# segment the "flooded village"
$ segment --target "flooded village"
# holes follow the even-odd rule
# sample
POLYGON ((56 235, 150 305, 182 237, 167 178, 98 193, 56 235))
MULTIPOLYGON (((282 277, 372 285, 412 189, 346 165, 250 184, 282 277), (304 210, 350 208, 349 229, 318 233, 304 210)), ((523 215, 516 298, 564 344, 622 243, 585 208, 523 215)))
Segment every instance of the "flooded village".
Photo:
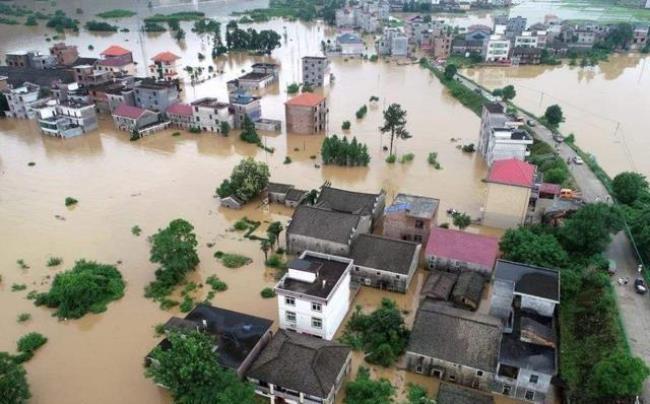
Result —
MULTIPOLYGON (((244 11, 267 8, 265 1, 132 2, 116 0, 101 3, 24 1, 0 3, 1 11, 21 24, 0 24, 0 82, 8 110, 0 125, 0 351, 13 354, 21 337, 36 331, 48 341, 24 364, 32 403, 174 402, 173 395, 144 370, 165 363, 154 348, 173 346, 178 329, 213 336, 220 365, 234 372, 261 402, 357 403, 351 383, 361 380, 367 367, 371 381, 387 380, 394 389, 393 402, 483 403, 562 402, 587 378, 565 379, 559 344, 580 341, 573 335, 564 340, 558 326, 572 324, 564 289, 563 266, 551 258, 528 261, 499 244, 506 231, 542 223, 559 226, 584 207, 612 200, 604 187, 591 191, 581 177, 587 166, 563 155, 566 144, 543 138, 541 117, 549 105, 560 104, 566 121, 559 126, 612 177, 627 170, 648 174, 643 113, 650 105, 644 44, 597 61, 570 52, 615 25, 579 26, 564 22, 584 16, 574 9, 560 9, 532 1, 519 4, 447 2, 412 9, 410 3, 371 1, 339 5, 328 18, 260 18, 244 11), (37 302, 54 289, 54 279, 83 259, 109 265, 121 273, 124 283, 122 296, 77 318, 59 315, 62 306, 37 302), (179 218, 193 225, 197 263, 164 297, 150 290, 165 260, 152 262, 157 236, 179 218), (367 346, 362 324, 380 309, 403 320, 402 329, 392 324, 386 335, 406 330, 397 353, 383 346, 378 353, 367 346), (445 78, 445 66, 456 63, 457 77, 479 86, 467 91, 483 98, 476 112, 462 104, 445 78), (40 18, 36 27, 22 22, 38 12, 52 16, 57 9, 79 21, 80 29, 53 30, 40 18), (251 159, 269 169, 250 195, 233 173, 251 159), (268 32, 269 51, 236 49, 234 31, 268 32), (190 11, 198 14, 171 23, 161 18, 159 32, 147 18, 190 11), (406 125, 388 125, 385 113, 396 105, 405 112, 406 125), (490 92, 510 85, 517 89, 513 104, 490 92), (116 25, 115 31, 92 31, 86 23, 98 20, 116 25), (564 33, 551 55, 538 43, 550 43, 553 30, 564 33), (117 9, 134 10, 127 16, 100 19, 96 14, 117 9), (488 57, 502 45, 518 49, 518 55, 488 57), (341 158, 343 140, 359 147, 341 158), (562 64, 541 64, 543 54, 562 64), (424 389, 416 398, 413 385, 424 389), (233 266, 227 258, 243 260, 233 266)), ((613 314, 612 348, 626 338, 617 314, 613 314)), ((627 346, 626 356, 640 355, 635 340, 627 346)), ((508 245, 541 241, 512 236, 508 245)), ((620 392, 626 399, 646 392, 620 392)), ((584 18, 598 18, 590 9, 584 18)))

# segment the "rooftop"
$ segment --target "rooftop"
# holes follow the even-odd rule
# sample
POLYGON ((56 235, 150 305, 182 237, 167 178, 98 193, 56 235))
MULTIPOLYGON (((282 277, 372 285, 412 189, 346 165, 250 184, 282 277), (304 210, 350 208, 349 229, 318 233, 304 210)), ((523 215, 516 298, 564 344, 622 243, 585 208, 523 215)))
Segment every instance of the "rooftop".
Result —
POLYGON ((345 366, 351 349, 341 344, 284 330, 279 330, 254 362, 246 376, 259 380, 316 397, 326 398, 336 383, 337 377, 345 366))
POLYGON ((500 346, 499 362, 504 364, 522 369, 528 369, 550 375, 556 374, 555 350, 553 347, 532 343, 522 340, 521 335, 521 329, 524 319, 532 317, 542 322, 544 327, 550 330, 549 332, 554 334, 552 326, 552 319, 521 311, 522 310, 515 310, 515 315, 513 332, 509 334, 504 334, 500 346))
POLYGON ((415 257, 417 261, 418 249, 418 243, 368 234, 361 234, 353 241, 350 252, 350 258, 354 259, 354 264, 365 267, 389 272, 397 274, 408 275, 415 257))
POLYGON ((436 400, 436 404, 494 404, 494 398, 490 395, 484 394, 472 389, 455 384, 441 383, 436 400))
POLYGON ((494 279, 500 280, 514 283, 514 289, 515 293, 525 294, 539 297, 559 302, 560 298, 560 283, 559 274, 557 270, 503 260, 498 260, 496 264, 494 279))
POLYGON ((100 55, 105 56, 111 57, 127 55, 127 54, 131 53, 130 51, 118 45, 113 45, 101 52, 100 55))
POLYGON ((150 59, 155 62, 163 62, 170 63, 180 59, 180 57, 171 52, 167 51, 163 52, 160 52, 150 59))
POLYGON ((273 75, 269 73, 249 72, 239 77, 238 80, 239 80, 262 81, 268 78, 273 76, 273 75))
POLYGON ((457 281, 452 292, 452 297, 454 300, 463 298, 480 303, 486 281, 482 274, 472 271, 464 271, 459 274, 457 281))
POLYGON ((31 82, 40 86, 46 87, 50 87, 53 82, 60 81, 66 83, 70 83, 74 82, 74 74, 72 69, 65 68, 43 69, 39 69, 27 67, 20 67, 0 66, 0 76, 7 76, 7 83, 14 86, 18 86, 25 82, 31 82))
POLYGON ((105 59, 101 59, 96 62, 96 64, 103 66, 116 67, 120 66, 124 66, 132 63, 133 62, 126 58, 116 57, 113 57, 105 59))
POLYGON ((515 159, 499 160, 495 161, 490 169, 487 180, 487 182, 522 187, 530 188, 534 185, 535 171, 535 166, 520 160, 515 159))
POLYGON ((484 104, 484 107, 488 112, 493 113, 504 113, 504 109, 502 104, 498 103, 486 103, 488 104, 484 104))
POLYGON ((112 115, 115 116, 124 117, 132 119, 137 119, 143 115, 147 110, 134 106, 128 105, 124 103, 119 105, 118 105, 116 109, 114 110, 112 115))
POLYGON ((300 205, 295 211, 290 223, 287 228, 287 233, 302 235, 344 244, 348 244, 354 231, 358 226, 360 219, 359 215, 333 211, 312 206, 300 205))
POLYGON ((296 202, 302 199, 302 198, 307 192, 308 191, 292 188, 287 192, 285 200, 296 202))
POLYGON ((227 108, 228 104, 227 103, 219 102, 217 98, 205 97, 207 98, 202 98, 191 102, 192 107, 193 106, 211 108, 227 108))
POLYGON ((306 92, 299 95, 287 101, 285 104, 291 106, 314 107, 318 105, 327 98, 323 96, 318 94, 306 92))
POLYGON ((327 299, 329 295, 346 272, 352 261, 345 258, 332 256, 318 255, 309 252, 305 252, 301 257, 290 261, 288 265, 289 271, 276 286, 277 289, 289 291, 311 296, 327 299), (308 272, 315 274, 315 280, 310 282, 290 277, 292 270, 308 272))
POLYGON ((426 248, 426 256, 436 256, 479 265, 492 269, 499 252, 499 239, 494 237, 438 227, 434 227, 431 232, 429 238, 426 248))
POLYGON ((423 219, 431 219, 436 213, 440 203, 439 199, 400 193, 394 199, 391 205, 385 209, 385 214, 398 213, 405 212, 407 216, 423 219))
POLYGON ((501 334, 500 322, 493 318, 475 313, 471 313, 471 318, 467 316, 467 312, 443 304, 425 300, 420 306, 416 315, 407 351, 493 373, 496 368, 501 334))
POLYGON ((356 192, 335 188, 328 186, 321 187, 318 197, 317 206, 340 212, 350 213, 360 215, 369 215, 373 214, 378 199, 381 194, 375 194, 356 192))
POLYGON ((192 106, 188 104, 182 103, 174 103, 167 108, 166 113, 171 114, 185 116, 192 116, 193 113, 192 106))
POLYGON ((343 34, 338 36, 336 40, 338 43, 347 44, 361 44, 363 43, 362 39, 358 36, 354 34, 350 33, 345 33, 343 34))
MULTIPOLYGON (((216 348, 215 353, 220 364, 224 367, 235 370, 239 368, 242 363, 247 357, 267 331, 271 328, 273 321, 266 319, 241 313, 204 304, 199 304, 183 319, 174 317, 165 324, 165 329, 194 329, 203 330, 216 339, 216 348)), ((169 340, 165 339, 158 345, 163 349, 167 349, 171 346, 169 340)))
POLYGON ((275 183, 269 182, 267 186, 267 191, 271 193, 281 193, 286 194, 289 190, 293 188, 293 185, 287 184, 275 183))
POLYGON ((157 80, 153 78, 145 78, 140 80, 136 87, 143 89, 162 90, 174 87, 174 89, 177 85, 176 81, 161 80, 157 80))
POLYGON ((440 300, 445 301, 449 300, 453 288, 458 278, 457 274, 435 270, 431 270, 424 283, 420 292, 421 297, 434 300, 440 300))

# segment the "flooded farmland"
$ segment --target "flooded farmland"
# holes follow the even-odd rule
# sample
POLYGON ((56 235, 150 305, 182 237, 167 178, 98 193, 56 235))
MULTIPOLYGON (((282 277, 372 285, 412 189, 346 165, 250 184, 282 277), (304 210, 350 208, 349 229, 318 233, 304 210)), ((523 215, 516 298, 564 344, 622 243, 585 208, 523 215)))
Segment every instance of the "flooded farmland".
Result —
MULTIPOLYGON (((339 134, 342 122, 349 119, 353 126, 347 135, 367 143, 372 160, 368 168, 321 167, 318 157, 323 136, 305 136, 278 134, 263 136, 266 145, 276 150, 272 154, 240 141, 236 133, 226 138, 211 134, 171 136, 170 130, 131 143, 126 133, 114 131, 110 118, 104 116, 97 131, 68 141, 41 136, 34 121, 0 120, 0 308, 0 351, 14 351, 16 339, 28 332, 39 331, 50 340, 26 366, 34 403, 157 403, 170 401, 165 392, 143 377, 142 359, 157 342, 153 328, 179 311, 164 311, 143 296, 143 287, 153 279, 154 265, 150 263, 147 237, 174 218, 184 217, 196 227, 201 263, 191 278, 198 283, 215 273, 230 287, 212 300, 215 305, 273 319, 278 316, 275 302, 261 299, 259 291, 274 284, 274 273, 263 266, 263 255, 258 244, 231 230, 233 223, 244 216, 264 222, 288 220, 292 211, 275 205, 265 208, 254 202, 241 211, 222 210, 213 196, 216 187, 243 157, 252 156, 269 164, 273 180, 311 190, 330 180, 334 186, 364 191, 386 190, 390 200, 398 191, 441 198, 441 212, 452 207, 478 217, 484 199, 486 167, 481 158, 458 151, 458 144, 476 142, 480 119, 453 99, 430 73, 415 65, 399 66, 395 63, 333 59, 334 86, 326 89, 330 106, 329 134, 339 134), (88 315, 80 320, 58 321, 47 308, 36 307, 25 297, 30 290, 45 291, 54 275, 82 258, 116 264, 128 282, 125 296, 99 315, 88 315), (385 163, 387 139, 379 135, 382 108, 396 101, 408 111, 408 127, 414 138, 397 142, 398 155, 411 152, 417 155, 412 163, 389 165, 385 163), (240 253, 253 258, 253 263, 238 269, 226 269, 212 255, 217 250, 240 253), (425 161, 429 152, 437 152, 443 170, 435 170, 425 161), (370 109, 364 120, 354 120, 354 112, 365 103, 370 109), (64 264, 54 269, 46 267, 48 257, 63 257, 64 264), (80 200, 78 206, 66 209, 63 202, 68 195, 80 200), (30 313, 33 319, 18 325, 16 318, 19 313, 30 313), (28 285, 24 292, 11 292, 13 283, 28 285), (140 237, 130 233, 135 224, 143 229, 140 237), (30 268, 23 271, 15 262, 22 258, 30 268), (379 96, 379 102, 368 103, 371 95, 379 96), (288 155, 293 163, 282 164, 288 155)), ((280 83, 265 91, 261 109, 265 118, 283 119, 287 84, 300 80, 300 57, 319 53, 321 41, 336 34, 320 23, 307 24, 277 20, 254 26, 274 29, 283 35, 282 45, 269 59, 237 55, 199 62, 198 53, 210 54, 209 41, 190 32, 190 24, 183 23, 188 38, 180 44, 165 33, 138 38, 138 17, 122 19, 118 24, 132 32, 101 35, 84 32, 65 36, 65 42, 77 45, 82 55, 94 56, 113 43, 132 49, 142 74, 148 57, 167 49, 182 56, 184 65, 213 65, 220 74, 196 86, 184 85, 185 100, 207 96, 226 97, 225 83, 259 60, 281 63, 280 83)), ((0 59, 9 50, 25 49, 47 50, 52 32, 40 27, 0 26, 0 59)), ((383 296, 391 296, 412 319, 424 273, 419 273, 408 295, 387 294, 364 288, 354 302, 368 308, 376 305, 383 296)), ((232 10, 264 6, 264 1, 186 3, 224 22, 232 10)), ((84 8, 82 22, 100 11, 133 5, 127 0, 88 4, 79 0, 59 3, 71 15, 78 6, 84 8)), ((400 386, 416 380, 435 392, 435 381, 400 372, 378 370, 373 371, 400 386)), ((510 71, 482 70, 476 78, 488 82, 517 81, 510 71)), ((542 69, 523 78, 517 89, 521 102, 525 100, 524 79, 542 79, 555 71, 542 69)), ((173 2, 162 2, 160 10, 141 10, 143 14, 178 11, 173 2)), ((490 15, 456 17, 460 25, 485 21, 490 15)), ((610 79, 612 87, 621 86, 621 94, 628 89, 619 81, 628 72, 610 79)), ((591 151, 587 137, 576 127, 579 144, 591 151)), ((25 1, 37 9, 52 9, 49 2, 25 1)), ((571 79, 556 79, 559 98, 571 79)), ((469 231, 494 233, 494 230, 473 227, 469 231)), ((629 98, 619 102, 637 108, 629 98)))

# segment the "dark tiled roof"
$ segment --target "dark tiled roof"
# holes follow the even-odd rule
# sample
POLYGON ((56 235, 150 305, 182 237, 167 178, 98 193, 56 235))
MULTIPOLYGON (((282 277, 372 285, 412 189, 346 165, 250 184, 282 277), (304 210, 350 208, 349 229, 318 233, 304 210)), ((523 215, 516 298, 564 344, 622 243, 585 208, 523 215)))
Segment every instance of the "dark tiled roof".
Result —
POLYGON ((501 336, 500 323, 496 319, 474 313, 469 317, 466 311, 450 307, 443 304, 425 300, 420 306, 416 315, 407 351, 421 355, 435 358, 489 372, 494 372, 496 368, 498 352, 501 336))
POLYGON ((358 227, 360 216, 347 213, 337 212, 310 206, 302 205, 296 209, 287 230, 287 234, 301 235, 335 242, 345 244, 349 242, 354 230, 358 227))
POLYGON ((326 299, 344 274, 349 265, 349 260, 344 258, 334 259, 321 258, 308 253, 303 257, 292 261, 288 264, 289 269, 294 269, 307 272, 311 272, 316 274, 315 280, 312 282, 294 279, 287 274, 276 288, 311 296, 314 296, 326 299))
POLYGON ((481 274, 471 271, 465 271, 460 274, 452 293, 452 297, 454 300, 463 298, 479 303, 481 299, 486 279, 481 274))
POLYGON ((72 65, 72 66, 87 65, 92 65, 97 62, 98 58, 88 57, 78 57, 72 65))
MULTIPOLYGON (((217 348, 215 352, 221 365, 231 369, 237 369, 272 325, 273 321, 266 319, 199 303, 184 319, 173 318, 166 324, 166 328, 190 328, 192 322, 197 329, 205 330, 206 333, 215 337, 217 348)), ((169 340, 165 339, 159 345, 164 349, 168 349, 170 345, 169 340)))
POLYGON ((502 104, 498 103, 486 103, 488 104, 484 104, 484 108, 485 108, 491 113, 504 113, 504 109, 502 104))
POLYGON ((369 234, 361 234, 353 241, 350 253, 350 258, 354 259, 354 264, 365 267, 404 275, 408 274, 412 263, 418 252, 418 243, 369 234))
POLYGON ((509 281, 515 284, 514 292, 535 296, 560 302, 560 286, 559 273, 555 270, 503 260, 498 260, 496 265, 495 274, 495 279, 509 281))
POLYGON ((267 186, 267 191, 271 193, 281 193, 286 194, 289 190, 293 188, 293 185, 269 182, 267 186))
POLYGON ((532 318, 540 324, 545 323, 547 327, 552 327, 552 319, 530 313, 525 313, 520 310, 516 310, 512 334, 504 334, 500 345, 499 362, 508 365, 519 368, 528 369, 550 375, 556 374, 555 349, 551 347, 522 341, 520 337, 522 320, 526 317, 532 318))
POLYGON ((21 85, 25 82, 30 82, 43 87, 50 87, 52 83, 59 80, 64 83, 70 83, 74 82, 74 75, 72 70, 67 68, 43 69, 39 69, 24 67, 20 67, 0 66, 0 76, 8 76, 7 83, 15 87, 21 85))
POLYGON ((291 201, 296 201, 294 202, 300 201, 307 192, 308 191, 293 188, 288 191, 286 196, 286 200, 291 201))
POLYGON ((351 349, 340 344, 280 329, 252 365, 246 376, 262 381, 317 397, 326 398, 336 383, 336 379, 345 365, 351 349))
POLYGON ((436 400, 436 404, 494 404, 494 399, 492 396, 484 394, 474 390, 456 385, 445 383, 441 383, 436 400))
POLYGON ((319 194, 317 205, 323 207, 336 211, 364 215, 372 215, 375 205, 380 194, 373 194, 349 191, 330 187, 323 187, 319 194))
POLYGON ((420 295, 425 298, 436 300, 449 300, 450 295, 459 275, 457 275, 452 273, 432 270, 428 276, 421 290, 420 295))

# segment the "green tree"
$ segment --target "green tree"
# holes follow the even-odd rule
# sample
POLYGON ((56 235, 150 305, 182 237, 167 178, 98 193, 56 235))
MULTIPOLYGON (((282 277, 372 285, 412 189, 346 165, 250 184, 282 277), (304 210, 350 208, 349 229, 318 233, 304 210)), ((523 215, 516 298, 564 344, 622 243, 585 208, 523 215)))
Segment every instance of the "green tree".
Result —
POLYGON ((410 383, 408 384, 407 399, 407 404, 436 404, 436 401, 428 397, 426 389, 419 385, 410 383))
POLYGON ((58 308, 53 314, 60 318, 81 318, 88 312, 97 313, 105 311, 109 302, 120 299, 123 295, 125 286, 121 273, 112 265, 100 264, 93 261, 80 260, 75 263, 74 267, 70 270, 59 273, 54 277, 51 288, 48 292, 38 294, 35 300, 37 306, 44 305, 51 308, 58 308))
POLYGON ((27 26, 37 26, 38 24, 36 17, 33 15, 29 15, 31 16, 28 16, 26 21, 25 24, 27 26))
POLYGON ((458 71, 458 67, 454 64, 447 64, 445 67, 444 71, 444 75, 445 79, 450 80, 454 78, 458 71))
POLYGON ((5 110, 6 112, 9 108, 8 102, 6 96, 2 93, 0 93, 0 117, 5 117, 6 115, 5 110))
POLYGON ((220 131, 222 135, 227 136, 228 136, 229 132, 230 132, 231 128, 230 124, 226 121, 221 121, 220 124, 220 131))
POLYGON ((248 201, 260 193, 268 184, 270 176, 270 172, 268 166, 262 162, 257 162, 250 157, 241 161, 238 165, 233 168, 230 179, 224 180, 217 190, 218 196, 222 198, 232 195, 236 196, 244 201, 248 201))
POLYGON ((344 402, 347 404, 389 404, 393 403, 393 398, 395 390, 391 383, 387 379, 371 380, 368 369, 364 367, 360 367, 355 380, 351 381, 346 384, 346 396, 344 402))
POLYGON ((145 290, 145 296, 150 297, 160 301, 171 293, 172 289, 184 280, 187 273, 195 269, 200 262, 196 248, 198 244, 193 225, 183 219, 174 219, 166 228, 158 230, 151 238, 150 261, 161 265, 155 272, 156 280, 148 285, 145 290))
POLYGON ((366 361, 386 367, 393 365, 399 356, 405 351, 410 333, 405 326, 403 317, 393 300, 383 298, 380 307, 370 314, 363 314, 358 305, 346 327, 342 341, 359 346, 351 341, 359 341, 366 354, 366 361))
POLYGON ((390 133, 390 144, 389 155, 393 155, 393 147, 394 139, 396 138, 405 140, 411 137, 406 128, 406 118, 407 112, 403 110, 400 104, 392 103, 384 112, 384 124, 380 129, 381 133, 390 133))
POLYGON ((500 243, 500 249, 505 259, 518 262, 545 267, 556 268, 560 268, 566 265, 568 257, 565 251, 558 241, 553 235, 542 232, 533 232, 530 228, 520 227, 516 229, 509 229, 502 237, 500 243))
POLYGON ((557 127, 561 122, 564 122, 564 118, 562 110, 559 105, 555 104, 548 107, 545 112, 544 117, 547 123, 553 127, 557 127))
POLYGON ((623 220, 619 211, 615 208, 604 203, 593 203, 583 207, 570 217, 558 231, 558 239, 568 253, 583 256, 589 256, 600 253, 604 250, 611 240, 611 234, 618 232, 623 228, 623 220))
POLYGON ((644 382, 650 373, 650 371, 642 359, 637 357, 633 357, 626 353, 618 351, 612 354, 608 357, 603 359, 595 365, 592 375, 590 379, 591 384, 590 389, 595 397, 616 399, 626 397, 633 397, 637 395, 641 392, 644 382))
POLYGON ((282 223, 278 221, 275 221, 270 224, 267 229, 267 234, 269 238, 273 238, 279 245, 279 238, 281 233, 284 229, 282 223))
POLYGON ((605 39, 605 43, 612 48, 621 48, 625 49, 634 37, 633 28, 631 24, 625 22, 621 23, 617 23, 614 27, 610 29, 605 39))
POLYGON ((175 33, 174 37, 177 41, 181 41, 184 40, 186 35, 184 30, 182 29, 178 29, 175 33))
POLYGON ((453 224, 461 230, 463 230, 471 224, 471 217, 465 213, 457 212, 453 214, 453 224))
POLYGON ((264 254, 265 260, 266 262, 268 259, 268 253, 272 250, 273 244, 271 240, 267 239, 261 239, 260 242, 260 248, 264 254))
POLYGON ((254 122, 250 119, 248 115, 245 115, 242 125, 242 130, 240 134, 240 139, 248 143, 259 144, 262 142, 255 128, 254 122))
POLYGON ((634 172, 624 172, 619 174, 613 179, 612 184, 613 192, 616 199, 622 203, 630 205, 636 201, 642 193, 648 192, 648 183, 645 176, 634 172))
POLYGON ((503 87, 501 96, 504 101, 509 101, 515 98, 516 95, 516 91, 513 85, 508 85, 508 86, 503 87))
POLYGON ((167 337, 169 348, 165 350, 158 346, 151 354, 152 364, 144 370, 146 377, 152 378, 154 382, 168 388, 176 403, 254 403, 254 390, 250 385, 241 381, 233 371, 225 369, 218 363, 217 358, 213 350, 217 342, 211 337, 198 331, 190 331, 185 333, 171 332, 167 337))
POLYGON ((26 373, 22 365, 16 363, 12 357, 7 352, 0 352, 0 402, 4 404, 21 404, 26 403, 31 396, 26 377, 26 373))

